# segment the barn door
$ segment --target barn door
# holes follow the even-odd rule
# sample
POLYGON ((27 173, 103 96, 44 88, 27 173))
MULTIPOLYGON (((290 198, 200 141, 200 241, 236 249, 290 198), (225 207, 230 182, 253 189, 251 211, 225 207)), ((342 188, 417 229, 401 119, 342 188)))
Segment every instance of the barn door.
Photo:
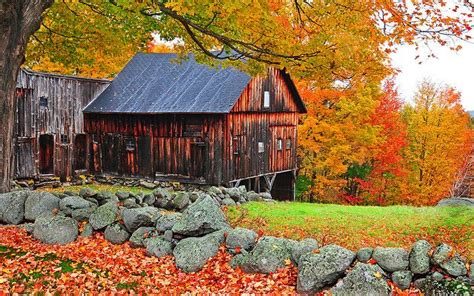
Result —
POLYGON ((86 150, 87 144, 87 138, 85 134, 78 134, 75 136, 74 143, 74 170, 84 170, 86 169, 87 149, 86 150))
POLYGON ((190 175, 193 177, 199 178, 204 177, 205 173, 205 169, 207 160, 206 155, 206 146, 205 142, 194 142, 192 143, 191 144, 191 162, 190 175))
POLYGON ((138 174, 141 176, 148 176, 153 177, 153 164, 151 138, 150 136, 142 136, 138 138, 138 148, 137 146, 138 151, 137 155, 138 163, 138 174))
POLYGON ((59 162, 59 176, 61 181, 66 181, 66 178, 71 175, 70 158, 71 160, 71 151, 68 138, 67 135, 61 135, 61 141, 59 146, 58 153, 59 154, 57 158, 59 162))
POLYGON ((101 150, 102 148, 102 170, 104 173, 117 174, 119 173, 119 167, 121 139, 120 135, 114 134, 106 134, 103 139, 101 150))
POLYGON ((54 152, 54 139, 53 135, 48 134, 44 134, 39 136, 39 174, 54 174, 54 166, 53 162, 54 152))
POLYGON ((35 142, 33 138, 18 138, 17 141, 15 157, 15 178, 32 178, 36 176, 36 172, 34 152, 36 150, 34 147, 34 142, 35 142))

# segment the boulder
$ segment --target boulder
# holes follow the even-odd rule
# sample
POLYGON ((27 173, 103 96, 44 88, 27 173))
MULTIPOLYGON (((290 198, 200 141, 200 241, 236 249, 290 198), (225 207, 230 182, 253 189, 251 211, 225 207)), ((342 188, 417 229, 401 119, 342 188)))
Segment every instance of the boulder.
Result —
POLYGON ((259 239, 252 251, 245 256, 242 261, 240 266, 243 271, 247 273, 263 273, 267 274, 272 272, 276 272, 278 268, 284 267, 291 259, 291 249, 297 243, 288 239, 266 236, 259 239))
POLYGON ((374 265, 362 263, 357 263, 355 267, 334 287, 330 291, 331 295, 338 296, 357 296, 361 295, 368 296, 376 296, 391 295, 391 290, 384 276, 384 272, 378 265, 374 265))
POLYGON ((227 206, 235 206, 236 204, 236 203, 232 198, 228 197, 227 197, 223 199, 221 203, 222 205, 227 206))
POLYGON ((171 242, 173 241, 173 232, 170 230, 166 230, 163 235, 163 238, 168 241, 171 242))
POLYGON ((330 245, 320 248, 318 253, 309 253, 302 256, 299 262, 299 269, 297 281, 297 292, 305 294, 314 294, 321 291, 326 286, 334 284, 344 273, 354 260, 356 255, 351 251, 336 245, 330 245))
POLYGON ((271 200, 272 198, 272 197, 271 193, 267 192, 262 192, 258 194, 260 195, 260 197, 267 200, 271 200))
POLYGON ((262 200, 261 196, 257 193, 253 191, 249 191, 248 193, 247 191, 247 198, 245 198, 249 201, 260 201, 262 200))
POLYGON ((435 281, 443 281, 444 279, 444 275, 442 273, 438 272, 433 272, 431 276, 431 278, 435 281))
POLYGON ((33 222, 36 218, 45 213, 51 213, 55 209, 59 209, 59 203, 60 199, 52 194, 47 192, 40 192, 36 191, 29 194, 25 202, 25 219, 33 222))
POLYGON ((142 226, 154 226, 156 222, 160 215, 159 209, 152 207, 142 207, 144 208, 124 209, 122 215, 123 220, 126 227, 130 232, 133 232, 142 226))
POLYGON ((182 217, 172 228, 173 233, 175 233, 186 236, 200 236, 217 231, 218 230, 230 228, 225 216, 220 207, 214 202, 210 196, 206 195, 198 199, 185 210, 182 217))
POLYGON ((163 188, 158 188, 153 191, 153 195, 154 195, 156 199, 154 204, 156 207, 163 208, 169 208, 171 204, 171 202, 173 198, 169 191, 163 188))
POLYGON ((0 222, 16 225, 22 223, 25 217, 25 202, 29 194, 25 191, 16 191, 14 192, 0 194, 0 222))
POLYGON ((78 235, 78 225, 77 221, 71 218, 63 216, 58 215, 44 214, 45 215, 38 216, 34 224, 33 236, 38 240, 44 243, 49 244, 55 244, 64 245, 74 241, 78 235))
POLYGON ((145 181, 146 180, 141 180, 140 182, 140 186, 145 188, 148 189, 154 189, 158 186, 157 185, 151 182, 145 181))
POLYGON ((34 223, 25 223, 23 224, 17 225, 19 228, 24 229, 25 229, 28 234, 32 234, 34 230, 34 223))
POLYGON ((258 236, 256 232, 252 230, 244 228, 237 227, 237 228, 230 230, 226 238, 226 248, 233 250, 238 248, 249 251, 255 246, 258 236))
POLYGON ((151 233, 156 229, 153 227, 141 227, 139 228, 133 232, 129 239, 131 247, 137 248, 138 247, 143 247, 144 245, 144 240, 150 237, 150 233, 151 233))
POLYGON ((67 215, 72 216, 73 212, 78 210, 82 210, 84 213, 78 214, 75 215, 78 216, 84 216, 84 214, 85 213, 87 213, 91 214, 96 207, 95 203, 90 202, 79 196, 68 196, 60 200, 59 205, 60 210, 64 212, 67 215))
POLYGON ((474 206, 474 198, 460 197, 454 197, 450 198, 442 199, 442 200, 438 202, 437 206, 474 206))
POLYGON ((444 243, 443 243, 439 245, 438 245, 433 253, 432 257, 432 261, 438 265, 440 265, 444 262, 449 258, 449 256, 453 250, 452 247, 444 243))
POLYGON ((117 203, 112 201, 100 206, 90 215, 89 222, 94 230, 99 230, 104 228, 110 225, 118 220, 119 209, 117 203))
POLYGON ((80 189, 79 195, 84 198, 87 197, 95 197, 97 194, 98 193, 94 190, 88 187, 84 187, 80 189))
POLYGON ((178 192, 174 197, 171 202, 171 206, 172 208, 180 211, 186 207, 190 202, 190 200, 187 192, 178 192))
POLYGON ((358 262, 359 261, 364 263, 370 260, 372 256, 373 252, 373 248, 360 248, 356 254, 358 262))
POLYGON ((176 223, 181 219, 182 215, 181 213, 169 212, 163 211, 159 217, 156 222, 156 229, 160 232, 164 232, 168 230, 171 230, 176 223))
POLYGON ((101 190, 95 197, 95 199, 98 201, 99 205, 102 205, 108 202, 114 201, 115 202, 119 202, 119 200, 117 196, 111 192, 109 191, 101 190))
POLYGON ((139 203, 138 205, 135 198, 128 198, 122 201, 124 207, 128 209, 140 208, 140 207, 139 203))
POLYGON ((230 188, 225 188, 224 191, 234 202, 238 202, 240 200, 241 196, 245 194, 246 192, 245 187, 242 188, 244 188, 244 192, 241 187, 232 187, 230 188))
POLYGON ((94 230, 90 224, 91 223, 86 223, 83 228, 81 233, 80 234, 81 237, 88 237, 92 236, 94 230))
POLYGON ((296 243, 294 247, 291 250, 291 258, 293 262, 297 265, 298 265, 300 257, 305 254, 310 253, 319 247, 318 242, 314 239, 310 238, 306 238, 296 243))
POLYGON ((124 226, 118 223, 114 223, 106 227, 104 234, 105 239, 112 243, 113 244, 122 244, 126 242, 129 239, 130 235, 124 226))
POLYGON ((79 209, 72 211, 71 217, 76 220, 79 221, 87 221, 91 218, 90 217, 94 211, 97 207, 98 206, 93 206, 93 207, 81 209, 79 209))
POLYGON ((401 290, 405 290, 409 288, 412 281, 413 275, 411 271, 394 271, 392 275, 392 280, 401 290))
POLYGON ((115 193, 116 197, 121 201, 123 201, 129 198, 130 196, 130 192, 120 191, 119 191, 115 193))
POLYGON ((173 253, 173 244, 162 237, 153 237, 145 240, 144 242, 146 249, 146 251, 147 255, 151 256, 155 256, 159 258, 169 255, 173 253))
POLYGON ((173 251, 177 267, 186 272, 195 272, 200 270, 206 263, 209 259, 217 254, 219 247, 224 241, 224 231, 220 230, 202 237, 192 237, 181 240, 176 246, 173 251))
POLYGON ((432 247, 426 240, 421 240, 414 243, 411 249, 409 256, 409 260, 410 270, 415 274, 426 274, 430 269, 430 258, 429 254, 432 247))
POLYGON ((156 200, 156 197, 152 194, 148 194, 144 196, 143 201, 146 205, 151 206, 153 206, 156 200))
POLYGON ((404 270, 408 267, 409 263, 409 253, 402 248, 385 248, 377 247, 374 251, 372 256, 377 262, 379 266, 386 271, 391 272, 402 270, 404 270))
POLYGON ((467 275, 467 271, 466 264, 459 255, 460 254, 455 254, 453 257, 446 261, 440 264, 440 267, 446 272, 450 275, 455 277, 467 275))

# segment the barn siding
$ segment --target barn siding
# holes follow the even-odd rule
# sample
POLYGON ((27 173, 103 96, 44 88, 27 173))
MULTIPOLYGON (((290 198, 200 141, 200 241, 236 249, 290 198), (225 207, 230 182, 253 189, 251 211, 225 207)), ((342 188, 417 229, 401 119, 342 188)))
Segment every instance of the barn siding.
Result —
POLYGON ((16 145, 15 150, 14 172, 16 178, 37 178, 40 174, 39 168, 40 164, 39 155, 40 151, 39 140, 40 135, 53 135, 53 148, 49 156, 53 161, 53 174, 65 178, 74 174, 74 141, 75 135, 84 133, 82 109, 109 85, 109 81, 33 72, 22 69, 18 76, 15 124, 14 133, 16 145), (43 106, 44 101, 42 97, 47 99, 47 106, 43 106), (60 140, 62 134, 64 142, 60 140))

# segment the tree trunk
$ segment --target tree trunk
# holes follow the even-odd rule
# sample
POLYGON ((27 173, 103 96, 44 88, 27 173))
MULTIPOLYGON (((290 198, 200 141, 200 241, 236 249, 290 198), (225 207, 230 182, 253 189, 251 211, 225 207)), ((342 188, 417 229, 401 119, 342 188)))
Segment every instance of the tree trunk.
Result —
POLYGON ((0 0, 0 110, 0 193, 9 191, 11 187, 12 174, 14 111, 16 87, 17 78, 20 67, 24 60, 25 51, 28 40, 33 33, 38 30, 41 23, 41 15, 52 4, 54 0, 0 0))

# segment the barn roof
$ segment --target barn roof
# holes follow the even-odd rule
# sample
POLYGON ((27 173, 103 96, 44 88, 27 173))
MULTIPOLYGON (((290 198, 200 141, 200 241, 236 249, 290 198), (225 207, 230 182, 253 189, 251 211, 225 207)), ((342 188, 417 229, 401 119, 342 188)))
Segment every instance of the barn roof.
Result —
MULTIPOLYGON (((179 63, 175 61, 177 54, 148 54, 140 53, 134 56, 131 60, 112 82, 109 87, 84 109, 84 113, 151 113, 155 114, 164 113, 229 113, 251 79, 249 75, 234 68, 213 68, 196 62, 191 55, 188 60, 179 63)), ((289 85, 290 89, 295 86, 291 81, 289 85)), ((295 87, 297 98, 302 103, 295 87)))

